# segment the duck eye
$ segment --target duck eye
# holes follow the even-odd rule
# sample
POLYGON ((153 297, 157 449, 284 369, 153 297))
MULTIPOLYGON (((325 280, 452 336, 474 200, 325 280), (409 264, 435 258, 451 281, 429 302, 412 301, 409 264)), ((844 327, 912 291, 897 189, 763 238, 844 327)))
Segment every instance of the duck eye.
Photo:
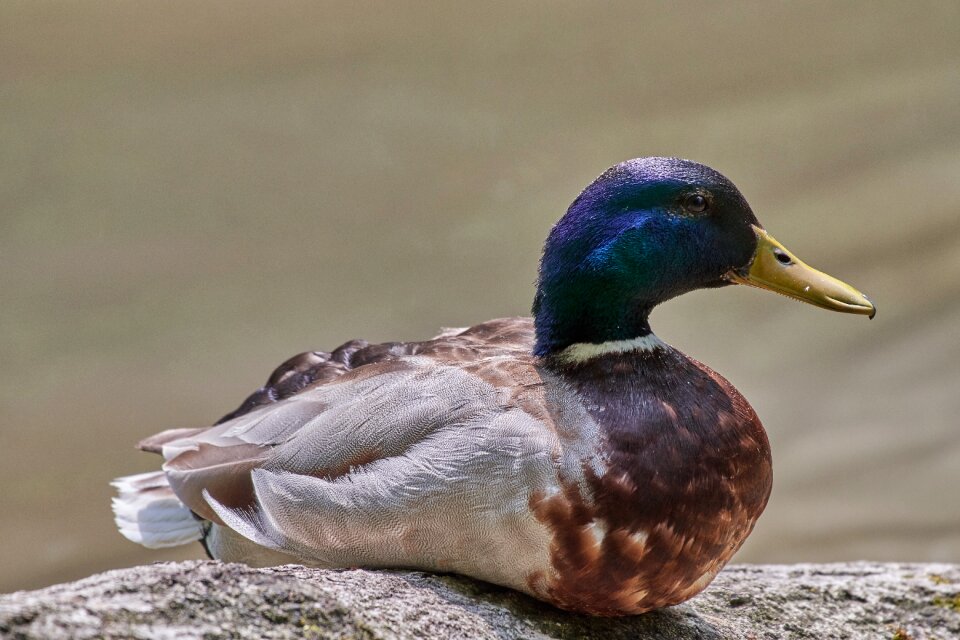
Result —
POLYGON ((683 204, 685 210, 695 213, 702 213, 708 208, 708 201, 706 197, 701 194, 691 194, 686 197, 683 204))

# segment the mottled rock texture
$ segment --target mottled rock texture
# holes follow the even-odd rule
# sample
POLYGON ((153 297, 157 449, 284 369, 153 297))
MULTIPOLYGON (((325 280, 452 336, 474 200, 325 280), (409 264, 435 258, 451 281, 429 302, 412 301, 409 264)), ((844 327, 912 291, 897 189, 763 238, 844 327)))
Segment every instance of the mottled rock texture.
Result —
POLYGON ((197 561, 159 564, 107 572, 71 583, 0 596, 0 638, 205 638, 418 639, 422 638, 519 639, 676 639, 873 638, 907 640, 960 638, 960 565, 920 564, 741 565, 728 567, 704 593, 684 605, 633 618, 593 618, 564 613, 512 591, 458 577, 409 572, 311 570, 298 565, 258 570, 241 565, 197 561))

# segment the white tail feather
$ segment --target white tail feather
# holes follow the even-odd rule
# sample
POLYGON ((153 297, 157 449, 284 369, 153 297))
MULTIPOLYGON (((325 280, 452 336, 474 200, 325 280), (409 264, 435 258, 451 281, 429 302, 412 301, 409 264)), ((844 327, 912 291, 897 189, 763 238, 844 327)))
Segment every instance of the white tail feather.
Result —
POLYGON ((149 548, 162 548, 182 545, 199 540, 204 536, 202 522, 179 500, 170 487, 163 470, 117 478, 110 484, 118 490, 119 495, 111 500, 116 524, 122 535, 128 539, 149 548))

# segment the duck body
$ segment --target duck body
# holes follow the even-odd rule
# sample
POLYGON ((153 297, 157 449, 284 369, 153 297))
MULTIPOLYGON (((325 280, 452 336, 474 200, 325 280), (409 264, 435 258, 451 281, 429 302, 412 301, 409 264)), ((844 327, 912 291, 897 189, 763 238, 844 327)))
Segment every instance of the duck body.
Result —
POLYGON ((605 615, 638 613, 685 600, 704 588, 745 539, 765 505, 771 486, 770 454, 764 430, 743 397, 714 372, 654 338, 642 347, 552 369, 531 353, 535 331, 530 318, 499 319, 422 342, 369 345, 355 340, 330 353, 307 352, 281 365, 266 384, 216 427, 195 432, 169 431, 141 444, 168 457, 162 475, 174 495, 208 524, 203 534, 212 557, 257 565, 293 562, 325 567, 404 567, 461 573, 523 591, 567 609, 605 615))
POLYGON ((300 563, 321 567, 399 567, 460 573, 525 592, 564 609, 597 615, 635 614, 682 602, 704 589, 745 540, 766 505, 772 482, 770 447, 759 419, 741 394, 717 373, 654 337, 646 320, 653 305, 695 287, 727 285, 727 272, 747 280, 765 242, 746 203, 727 180, 702 165, 673 159, 642 159, 614 167, 584 191, 548 238, 532 318, 506 318, 443 333, 427 341, 372 345, 354 340, 330 352, 306 352, 282 364, 263 387, 211 428, 167 430, 140 443, 142 449, 164 455, 162 470, 118 479, 114 509, 119 529, 130 539, 155 548, 201 540, 211 557, 257 565, 300 563), (696 222, 689 215, 703 213, 689 195, 706 190, 717 203, 716 219, 696 222), (723 245, 704 260, 688 259, 712 242, 723 245), (653 206, 665 203, 692 211, 653 206))

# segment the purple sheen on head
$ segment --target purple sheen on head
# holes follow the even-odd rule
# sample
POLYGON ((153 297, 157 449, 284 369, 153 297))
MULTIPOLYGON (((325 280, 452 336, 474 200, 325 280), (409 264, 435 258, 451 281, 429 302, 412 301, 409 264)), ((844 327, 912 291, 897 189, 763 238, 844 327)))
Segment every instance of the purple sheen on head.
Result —
POLYGON ((722 285, 721 277, 728 269, 745 265, 752 256, 756 241, 750 225, 757 222, 744 198, 730 180, 714 170, 695 162, 674 158, 653 157, 628 160, 610 168, 579 194, 561 220, 553 227, 544 247, 534 311, 537 327, 537 355, 548 355, 577 342, 596 342, 633 338, 649 333, 648 315, 656 304, 692 289, 722 285), (683 210, 683 199, 694 193, 708 195, 711 209, 699 215, 683 210))

